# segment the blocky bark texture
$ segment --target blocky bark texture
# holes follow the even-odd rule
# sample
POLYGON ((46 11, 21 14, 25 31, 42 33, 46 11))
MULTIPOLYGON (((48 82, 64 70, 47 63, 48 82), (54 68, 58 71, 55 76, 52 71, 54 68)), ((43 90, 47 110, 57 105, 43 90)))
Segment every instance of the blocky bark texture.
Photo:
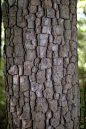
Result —
POLYGON ((77 42, 77 25, 76 27, 77 19, 77 0, 16 0, 6 0, 3 4, 3 8, 2 8, 5 31, 5 35, 4 58, 4 69, 3 67, 4 75, 4 80, 6 88, 6 102, 7 118, 8 124, 7 129, 79 129, 80 104, 80 93, 79 88, 78 69, 78 65, 77 42))

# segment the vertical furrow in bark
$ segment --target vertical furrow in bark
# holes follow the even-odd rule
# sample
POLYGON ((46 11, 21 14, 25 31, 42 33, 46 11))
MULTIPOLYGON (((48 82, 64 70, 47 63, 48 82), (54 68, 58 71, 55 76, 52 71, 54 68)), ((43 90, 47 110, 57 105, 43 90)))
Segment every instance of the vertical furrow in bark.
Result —
POLYGON ((6 116, 8 121, 8 125, 7 129, 79 129, 80 104, 80 96, 78 74, 77 36, 77 14, 76 9, 77 1, 75 0, 15 0, 9 0, 4 2, 3 7, 3 16, 5 31, 5 35, 4 58, 4 66, 3 70, 4 74, 4 80, 6 88, 6 106, 7 112, 6 116))

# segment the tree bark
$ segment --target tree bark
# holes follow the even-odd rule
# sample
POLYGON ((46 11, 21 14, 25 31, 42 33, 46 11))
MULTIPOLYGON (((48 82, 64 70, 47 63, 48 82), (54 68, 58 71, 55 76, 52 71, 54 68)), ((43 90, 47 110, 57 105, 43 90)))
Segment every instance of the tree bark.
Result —
POLYGON ((19 1, 11 0, 6 0, 3 5, 3 16, 5 31, 4 59, 4 78, 6 89, 6 105, 8 125, 7 129, 79 129, 80 104, 80 95, 78 73, 78 65, 77 42, 77 0, 17 0, 19 1))

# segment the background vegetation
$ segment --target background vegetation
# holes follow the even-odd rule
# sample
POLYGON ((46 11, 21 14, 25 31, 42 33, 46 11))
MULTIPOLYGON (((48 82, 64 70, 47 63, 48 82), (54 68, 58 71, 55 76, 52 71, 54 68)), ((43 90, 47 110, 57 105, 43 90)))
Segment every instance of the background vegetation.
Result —
MULTIPOLYGON (((78 36, 78 67, 79 81, 80 91, 84 91, 85 97, 85 109, 86 109, 86 1, 84 0, 78 0, 77 5, 77 20, 78 36)), ((4 78, 3 71, 4 63, 3 54, 4 38, 4 29, 3 22, 1 27, 2 29, 2 33, 1 37, 2 41, 1 51, 2 49, 1 58, 0 73, 0 129, 6 129, 6 124, 7 126, 6 120, 6 116, 5 101, 5 91, 4 78)), ((85 123, 86 121, 86 116, 85 117, 85 123)), ((86 129, 86 123, 85 125, 85 129, 86 129)), ((85 110, 85 114, 86 114, 86 110, 85 110)), ((3 3, 4 0, 2 0, 3 3)))

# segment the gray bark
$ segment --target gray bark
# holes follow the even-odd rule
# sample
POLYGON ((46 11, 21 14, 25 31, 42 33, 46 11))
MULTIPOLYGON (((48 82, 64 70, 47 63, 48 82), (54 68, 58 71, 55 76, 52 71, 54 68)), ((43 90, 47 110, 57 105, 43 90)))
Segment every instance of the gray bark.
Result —
POLYGON ((4 77, 6 89, 6 105, 8 125, 7 129, 79 129, 80 104, 80 95, 78 74, 78 70, 77 37, 77 0, 17 0, 19 1, 13 0, 6 0, 3 5, 3 16, 5 31, 5 35, 4 58, 4 77))

